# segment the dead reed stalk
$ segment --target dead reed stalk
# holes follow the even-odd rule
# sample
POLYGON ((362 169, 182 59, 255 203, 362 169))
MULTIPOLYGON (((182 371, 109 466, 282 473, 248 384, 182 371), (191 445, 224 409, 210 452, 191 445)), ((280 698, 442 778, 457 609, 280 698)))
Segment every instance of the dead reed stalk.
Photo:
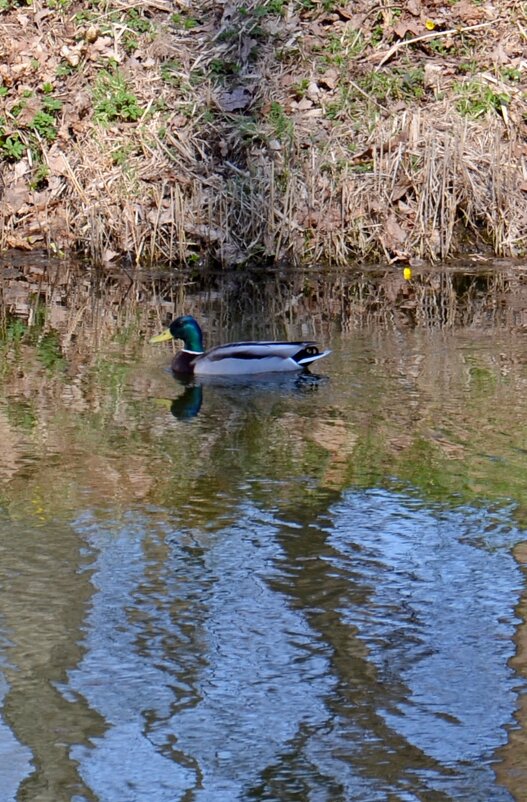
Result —
MULTIPOLYGON (((255 0, 237 0, 219 7, 204 0, 197 3, 195 20, 186 6, 175 14, 169 3, 130 4, 112 1, 87 24, 79 23, 76 37, 66 48, 68 70, 60 86, 61 119, 57 114, 49 143, 17 102, 29 95, 28 82, 35 82, 32 115, 42 110, 42 79, 26 71, 26 50, 39 47, 48 72, 62 63, 60 15, 27 25, 23 36, 16 32, 17 9, 12 9, 13 41, 6 42, 5 82, 16 89, 4 102, 8 128, 0 138, 0 146, 13 149, 14 125, 18 119, 20 160, 4 162, 0 223, 0 247, 37 247, 44 244, 55 251, 77 249, 104 263, 124 254, 136 262, 190 263, 206 257, 227 265, 269 259, 345 264, 351 260, 441 260, 470 248, 489 248, 498 255, 513 256, 525 253, 527 233, 524 197, 526 169, 519 121, 526 112, 524 94, 510 89, 510 106, 498 103, 508 85, 488 72, 478 77, 481 86, 494 82, 493 107, 473 119, 456 109, 452 79, 431 90, 436 74, 423 76, 411 61, 407 69, 429 94, 405 96, 405 76, 384 62, 412 52, 413 44, 426 45, 435 38, 427 32, 389 46, 394 31, 376 48, 364 38, 379 16, 375 8, 364 9, 361 25, 345 15, 255 0), (32 153, 38 141, 40 166, 32 153), (18 73, 24 74, 26 84, 17 84, 18 73), (115 107, 125 96, 128 108, 115 107)), ((485 20, 460 26, 467 34, 484 26, 490 38, 494 28, 485 20)))

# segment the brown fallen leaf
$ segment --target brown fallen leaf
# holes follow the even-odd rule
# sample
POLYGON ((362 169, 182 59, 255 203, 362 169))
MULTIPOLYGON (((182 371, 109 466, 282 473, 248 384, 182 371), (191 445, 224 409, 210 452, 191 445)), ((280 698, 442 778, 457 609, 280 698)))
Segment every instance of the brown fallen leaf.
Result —
POLYGON ((39 10, 35 10, 34 19, 36 24, 40 29, 40 24, 46 17, 53 16, 55 12, 50 9, 43 9, 39 10))
MULTIPOLYGON (((345 6, 341 6, 336 9, 337 14, 344 19, 349 20, 353 19, 354 16, 356 16, 355 12, 345 6)), ((362 19, 363 17, 365 15, 362 15, 362 19)))
POLYGON ((102 258, 103 262, 108 263, 112 261, 113 261, 121 255, 117 252, 110 249, 105 249, 102 254, 102 258))
POLYGON ((48 190, 44 190, 40 192, 35 192, 31 193, 30 197, 30 201, 32 205, 32 210, 36 212, 42 211, 46 210, 49 204, 50 198, 50 194, 48 190))
POLYGON ((383 242, 388 249, 395 251, 406 241, 407 234, 399 224, 395 215, 396 214, 391 213, 387 220, 384 227, 384 231, 383 242))
POLYGON ((122 59, 120 55, 116 50, 114 39, 108 36, 101 36, 93 43, 86 47, 86 56, 89 61, 97 61, 100 57, 111 58, 120 63, 122 59))
POLYGON ((170 120, 171 127, 176 128, 182 128, 187 125, 189 121, 188 117, 182 114, 175 114, 170 120))
POLYGON ((395 185, 392 192, 391 198, 392 204, 404 197, 411 186, 412 186, 410 182, 404 182, 395 185))
POLYGON ((472 0, 461 0, 452 7, 452 12, 463 22, 468 25, 474 24, 479 22, 486 18, 485 10, 482 6, 478 6, 473 3, 472 0))
POLYGON ((220 108, 224 111, 235 111, 242 110, 248 107, 252 99, 252 94, 246 87, 238 87, 229 92, 224 92, 219 95, 217 102, 220 108))
POLYGON ((354 162, 367 161, 371 160, 373 156, 375 149, 374 147, 370 145, 365 149, 351 156, 350 161, 354 162))
MULTIPOLYGON (((358 31, 362 30, 365 19, 367 15, 359 13, 352 13, 342 8, 338 9, 338 13, 341 17, 345 18, 348 22, 350 29, 358 31)), ((326 30, 323 26, 319 26, 320 30, 323 35, 326 30)), ((311 29, 313 30, 316 24, 312 24, 311 29)))
POLYGON ((332 90, 336 87, 339 82, 340 75, 338 71, 334 68, 330 68, 323 74, 318 77, 318 84, 323 87, 332 90))
POLYGON ((240 264, 247 260, 248 256, 248 253, 241 249, 234 243, 229 242, 227 243, 222 243, 220 249, 219 248, 222 257, 225 262, 231 264, 240 264))
POLYGON ((93 101, 92 97, 90 93, 86 91, 79 91, 74 96, 72 105, 76 114, 80 117, 84 117, 93 106, 93 101))
POLYGON ((50 198, 52 199, 58 196, 61 192, 63 188, 64 184, 63 178, 58 175, 49 175, 47 180, 48 182, 48 187, 50 194, 50 198))
POLYGON ((22 108, 17 116, 17 125, 21 127, 27 126, 31 123, 35 116, 41 109, 41 103, 39 98, 35 96, 26 99, 22 108))
POLYGON ((492 56, 494 62, 499 65, 504 65, 509 63, 510 59, 509 55, 506 52, 502 43, 503 42, 499 42, 493 51, 492 56))
POLYGON ((47 164, 52 175, 58 175, 67 176, 69 173, 68 164, 65 156, 58 146, 53 145, 50 149, 47 155, 47 164))
POLYGON ((310 82, 306 91, 307 97, 314 102, 316 102, 320 96, 321 92, 316 81, 310 81, 310 82))
POLYGON ((393 31, 400 39, 404 39, 407 33, 411 33, 413 36, 417 36, 424 31, 423 25, 417 20, 399 20, 393 27, 393 31))
POLYGON ((439 88, 444 70, 443 65, 432 63, 434 62, 425 62, 423 83, 426 88, 439 88))
POLYGON ((156 209, 150 210, 147 215, 147 218, 149 222, 159 226, 170 225, 174 224, 174 214, 172 209, 164 210, 160 212, 156 209))
POLYGON ((17 23, 24 29, 27 27, 30 21, 30 18, 26 15, 22 13, 20 13, 16 15, 17 23))
POLYGON ((12 176, 12 180, 16 183, 27 173, 30 171, 30 167, 28 159, 22 159, 13 166, 12 176))
POLYGON ((241 64, 246 64, 252 51, 258 43, 257 40, 250 37, 243 37, 239 51, 239 60, 241 64))
POLYGON ((65 44, 61 49, 60 53, 62 57, 66 60, 71 67, 76 67, 79 65, 81 57, 81 46, 69 47, 65 44))
POLYGON ((309 98, 305 97, 296 103, 292 103, 291 106, 295 108, 299 111, 305 111, 313 107, 313 102, 309 98))
POLYGON ((204 224, 193 224, 189 223, 184 225, 184 230, 188 233, 210 242, 222 242, 225 238, 225 232, 221 229, 217 227, 204 224))
POLYGON ((6 235, 6 243, 9 248, 31 251, 33 246, 25 239, 21 237, 14 235, 6 235))
POLYGON ((15 214, 29 201, 29 185, 24 181, 20 181, 8 188, 3 193, 0 203, 0 208, 4 214, 15 214))

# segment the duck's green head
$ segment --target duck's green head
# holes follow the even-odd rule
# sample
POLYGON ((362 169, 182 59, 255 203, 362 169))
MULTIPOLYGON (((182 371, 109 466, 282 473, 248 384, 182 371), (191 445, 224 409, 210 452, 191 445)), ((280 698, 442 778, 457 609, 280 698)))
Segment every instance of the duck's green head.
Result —
POLYGON ((201 328, 195 319, 189 315, 185 315, 175 319, 166 330, 150 339, 150 343, 157 343, 172 339, 179 339, 183 340, 185 350, 203 353, 203 344, 201 328))

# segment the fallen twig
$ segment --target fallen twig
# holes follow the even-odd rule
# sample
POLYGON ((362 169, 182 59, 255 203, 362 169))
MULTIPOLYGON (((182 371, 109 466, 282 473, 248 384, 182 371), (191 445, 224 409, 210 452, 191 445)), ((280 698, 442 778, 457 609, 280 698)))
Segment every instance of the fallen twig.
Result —
POLYGON ((442 31, 435 31, 415 37, 411 39, 399 41, 395 44, 382 56, 381 60, 377 66, 376 70, 380 69, 399 49, 416 43, 421 41, 448 36, 458 35, 498 24, 499 18, 493 20, 461 28, 455 28, 442 31))

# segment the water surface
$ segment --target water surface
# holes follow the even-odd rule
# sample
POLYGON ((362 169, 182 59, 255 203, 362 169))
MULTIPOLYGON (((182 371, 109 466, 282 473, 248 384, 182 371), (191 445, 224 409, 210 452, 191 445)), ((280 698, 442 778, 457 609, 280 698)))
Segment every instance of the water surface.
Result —
MULTIPOLYGON (((512 268, 484 277, 470 271, 416 275, 408 286, 394 270, 358 276, 275 275, 265 280, 216 279, 212 285, 136 282, 74 274, 17 297, 17 308, 4 296, 0 482, 0 782, 5 800, 132 802, 170 801, 365 802, 518 802, 526 797, 525 703, 526 410, 527 354, 521 307, 502 300, 519 297, 523 274, 512 268), (316 336, 334 352, 316 366, 317 375, 244 382, 179 383, 167 370, 171 349, 145 345, 148 337, 169 315, 189 310, 203 319, 210 343, 235 338, 316 336)), ((24 270, 14 282, 32 282, 24 270)))

